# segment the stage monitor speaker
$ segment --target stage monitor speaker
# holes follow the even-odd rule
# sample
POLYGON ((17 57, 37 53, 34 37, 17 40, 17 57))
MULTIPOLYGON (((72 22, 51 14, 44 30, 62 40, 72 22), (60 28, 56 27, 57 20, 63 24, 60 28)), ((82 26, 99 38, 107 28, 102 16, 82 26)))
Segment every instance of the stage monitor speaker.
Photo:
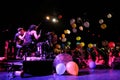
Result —
POLYGON ((23 69, 24 73, 25 73, 37 76, 40 75, 49 75, 53 73, 53 61, 51 60, 47 60, 49 61, 45 60, 43 61, 23 61, 23 69))

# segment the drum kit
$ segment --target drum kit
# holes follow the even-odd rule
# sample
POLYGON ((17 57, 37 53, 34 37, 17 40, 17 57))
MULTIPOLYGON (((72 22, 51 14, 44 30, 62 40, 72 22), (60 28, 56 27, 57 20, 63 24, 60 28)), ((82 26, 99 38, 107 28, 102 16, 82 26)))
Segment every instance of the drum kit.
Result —
MULTIPOLYGON (((29 50, 28 49, 26 53, 30 53, 32 55, 29 57, 37 57, 38 59, 38 57, 42 60, 48 59, 52 59, 54 57, 53 50, 53 46, 51 46, 51 40, 52 38, 50 32, 46 33, 48 34, 44 34, 47 35, 47 39, 36 43, 37 44, 33 44, 35 45, 35 53, 33 52, 32 53, 28 51, 31 51, 29 50)), ((26 59, 30 56, 25 55, 25 59, 23 60, 28 60, 26 59)), ((34 52, 34 50, 32 47, 33 50, 34 52)))
POLYGON ((40 58, 45 59, 48 57, 49 57, 50 59, 53 54, 53 52, 51 51, 53 51, 51 46, 50 45, 52 37, 51 39, 50 34, 50 32, 49 32, 45 35, 49 36, 47 38, 47 40, 40 42, 39 41, 36 45, 37 47, 36 56, 42 57, 40 58))

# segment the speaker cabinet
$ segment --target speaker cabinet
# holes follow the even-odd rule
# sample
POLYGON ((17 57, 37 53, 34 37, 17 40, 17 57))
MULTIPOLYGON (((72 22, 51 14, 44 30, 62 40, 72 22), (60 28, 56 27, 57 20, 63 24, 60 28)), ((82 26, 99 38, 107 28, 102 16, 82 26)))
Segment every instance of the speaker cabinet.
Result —
POLYGON ((38 76, 39 75, 49 75, 53 73, 53 61, 51 60, 44 60, 42 61, 23 61, 23 69, 24 73, 25 73, 38 76))

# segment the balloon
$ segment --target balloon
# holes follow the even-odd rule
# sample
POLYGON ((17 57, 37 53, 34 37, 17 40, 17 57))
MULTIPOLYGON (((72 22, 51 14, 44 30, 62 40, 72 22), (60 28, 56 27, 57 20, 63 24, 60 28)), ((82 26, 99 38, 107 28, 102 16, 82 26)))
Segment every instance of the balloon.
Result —
POLYGON ((76 45, 80 45, 80 42, 76 42, 76 45))
POLYGON ((21 76, 23 72, 24 71, 15 71, 15 76, 21 76))
POLYGON ((90 42, 88 45, 89 48, 92 48, 93 46, 92 42, 91 44, 90 42))
POLYGON ((113 42, 109 42, 108 45, 108 47, 113 48, 115 47, 115 43, 113 42))
POLYGON ((75 23, 75 19, 74 18, 70 20, 70 23, 71 25, 75 23))
POLYGON ((80 44, 81 47, 84 47, 85 45, 84 41, 83 43, 82 41, 80 44))
POLYGON ((67 30, 64 30, 64 33, 67 34, 67 30))
POLYGON ((81 38, 82 37, 78 36, 76 38, 77 41, 81 40, 81 38))
POLYGON ((89 62, 89 68, 93 69, 94 67, 95 69, 96 65, 94 61, 90 61, 92 62, 89 62))
POLYGON ((82 32, 83 30, 83 26, 79 26, 79 28, 82 32))
POLYGON ((78 65, 73 61, 71 61, 66 64, 66 69, 69 74, 74 75, 76 75, 74 76, 78 75, 79 69, 78 65))
POLYGON ((61 49, 56 48, 53 50, 55 54, 57 54, 61 53, 61 49))
POLYGON ((103 24, 104 22, 103 18, 102 20, 101 18, 99 21, 99 24, 103 24))
POLYGON ((65 38, 65 34, 62 34, 61 37, 64 38, 65 38))
POLYGON ((72 28, 76 28, 77 27, 76 23, 74 23, 70 26, 72 26, 72 28))
POLYGON ((101 24, 100 28, 101 26, 101 29, 106 29, 107 27, 107 25, 105 24, 101 24))
POLYGON ((87 20, 86 23, 85 21, 83 25, 87 28, 89 28, 90 24, 87 20))
POLYGON ((57 44, 56 43, 55 48, 60 49, 61 47, 61 45, 60 44, 57 44))
POLYGON ((71 33, 70 30, 66 29, 67 30, 64 30, 65 35, 66 34, 70 34, 71 33))
POLYGON ((58 65, 57 63, 56 69, 56 73, 60 75, 64 74, 65 70, 66 72, 66 67, 64 63, 59 63, 58 65))
POLYGON ((68 62, 73 60, 71 55, 67 53, 60 53, 62 54, 58 54, 55 58, 53 63, 54 65, 55 66, 60 63, 62 63, 67 64, 68 62))
POLYGON ((71 42, 69 41, 66 43, 69 45, 71 45, 71 42))
POLYGON ((67 38, 62 38, 61 40, 62 42, 66 42, 67 40, 67 38))
POLYGON ((62 15, 60 15, 59 14, 58 19, 62 19, 62 15))
POLYGON ((77 23, 81 23, 82 21, 82 20, 79 16, 77 19, 77 23))
POLYGON ((76 33, 78 31, 76 30, 78 29, 74 28, 72 29, 73 33, 76 33))
POLYGON ((67 29, 67 34, 70 34, 71 33, 70 30, 67 29))
POLYGON ((109 13, 107 16, 107 18, 111 18, 112 16, 113 15, 109 13))

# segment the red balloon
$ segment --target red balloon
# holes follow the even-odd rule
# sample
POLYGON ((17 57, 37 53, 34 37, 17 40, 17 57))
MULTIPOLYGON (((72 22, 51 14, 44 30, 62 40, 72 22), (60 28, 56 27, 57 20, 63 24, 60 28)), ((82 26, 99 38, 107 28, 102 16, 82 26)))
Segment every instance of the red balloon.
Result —
POLYGON ((114 48, 115 47, 115 43, 113 42, 109 42, 108 45, 109 48, 114 48))
POLYGON ((59 14, 58 19, 61 19, 62 17, 62 15, 60 15, 59 14))

